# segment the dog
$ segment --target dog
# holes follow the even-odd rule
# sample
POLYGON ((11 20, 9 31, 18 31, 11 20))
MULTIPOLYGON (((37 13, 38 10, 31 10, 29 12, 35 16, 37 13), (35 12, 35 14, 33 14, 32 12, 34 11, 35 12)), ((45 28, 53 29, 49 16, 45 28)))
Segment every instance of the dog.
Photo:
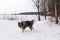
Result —
POLYGON ((25 29, 27 27, 29 27, 32 32, 33 26, 33 24, 34 20, 31 21, 24 21, 18 22, 18 25, 22 30, 23 33, 25 29))

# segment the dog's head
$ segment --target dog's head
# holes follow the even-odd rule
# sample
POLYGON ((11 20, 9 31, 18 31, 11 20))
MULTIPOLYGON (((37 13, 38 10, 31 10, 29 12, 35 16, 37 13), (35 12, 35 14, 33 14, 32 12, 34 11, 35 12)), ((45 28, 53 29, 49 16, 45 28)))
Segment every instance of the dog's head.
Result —
POLYGON ((21 22, 18 22, 18 25, 21 29, 21 22))

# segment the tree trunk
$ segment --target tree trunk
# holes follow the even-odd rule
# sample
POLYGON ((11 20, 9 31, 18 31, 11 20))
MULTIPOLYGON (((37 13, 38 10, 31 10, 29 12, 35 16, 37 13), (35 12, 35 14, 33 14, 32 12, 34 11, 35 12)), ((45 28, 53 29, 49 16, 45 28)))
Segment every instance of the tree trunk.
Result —
POLYGON ((38 1, 38 6, 37 4, 38 14, 38 19, 40 22, 40 17, 39 6, 39 0, 38 1))
POLYGON ((58 11, 57 0, 55 0, 55 14, 56 20, 56 24, 58 24, 58 11))
POLYGON ((45 21, 47 19, 46 16, 46 5, 45 4, 46 0, 44 0, 44 9, 45 17, 45 21))
POLYGON ((40 13, 38 8, 38 19, 40 22, 40 13))

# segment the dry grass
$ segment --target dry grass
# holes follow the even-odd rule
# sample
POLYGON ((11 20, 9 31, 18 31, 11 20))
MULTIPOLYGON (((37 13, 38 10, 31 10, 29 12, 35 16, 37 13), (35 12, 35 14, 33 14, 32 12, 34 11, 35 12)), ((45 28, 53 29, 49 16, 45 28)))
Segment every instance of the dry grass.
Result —
POLYGON ((15 20, 17 19, 13 17, 9 17, 11 18, 8 18, 8 20, 15 20))
MULTIPOLYGON (((45 16, 50 16, 55 17, 55 13, 49 12, 45 14, 47 15, 45 16)), ((44 14, 46 13, 41 13, 42 16, 46 15, 44 14)), ((58 17, 60 17, 60 11, 58 14, 58 17)))

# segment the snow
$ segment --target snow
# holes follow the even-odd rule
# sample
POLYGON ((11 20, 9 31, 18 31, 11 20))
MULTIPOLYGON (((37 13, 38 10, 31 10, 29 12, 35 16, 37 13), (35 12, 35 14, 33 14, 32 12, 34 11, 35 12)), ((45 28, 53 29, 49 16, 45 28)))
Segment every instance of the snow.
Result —
MULTIPOLYGON (((18 26, 18 21, 17 20, 11 21, 13 20, 0 20, 0 40, 60 40, 60 24, 56 24, 52 22, 48 21, 50 20, 46 20, 36 21, 38 20, 34 21, 34 26, 33 24, 34 30, 32 31, 30 31, 29 28, 26 28, 24 32, 21 32, 21 30, 18 26)), ((42 16, 42 18, 43 18, 43 17, 42 16)))

